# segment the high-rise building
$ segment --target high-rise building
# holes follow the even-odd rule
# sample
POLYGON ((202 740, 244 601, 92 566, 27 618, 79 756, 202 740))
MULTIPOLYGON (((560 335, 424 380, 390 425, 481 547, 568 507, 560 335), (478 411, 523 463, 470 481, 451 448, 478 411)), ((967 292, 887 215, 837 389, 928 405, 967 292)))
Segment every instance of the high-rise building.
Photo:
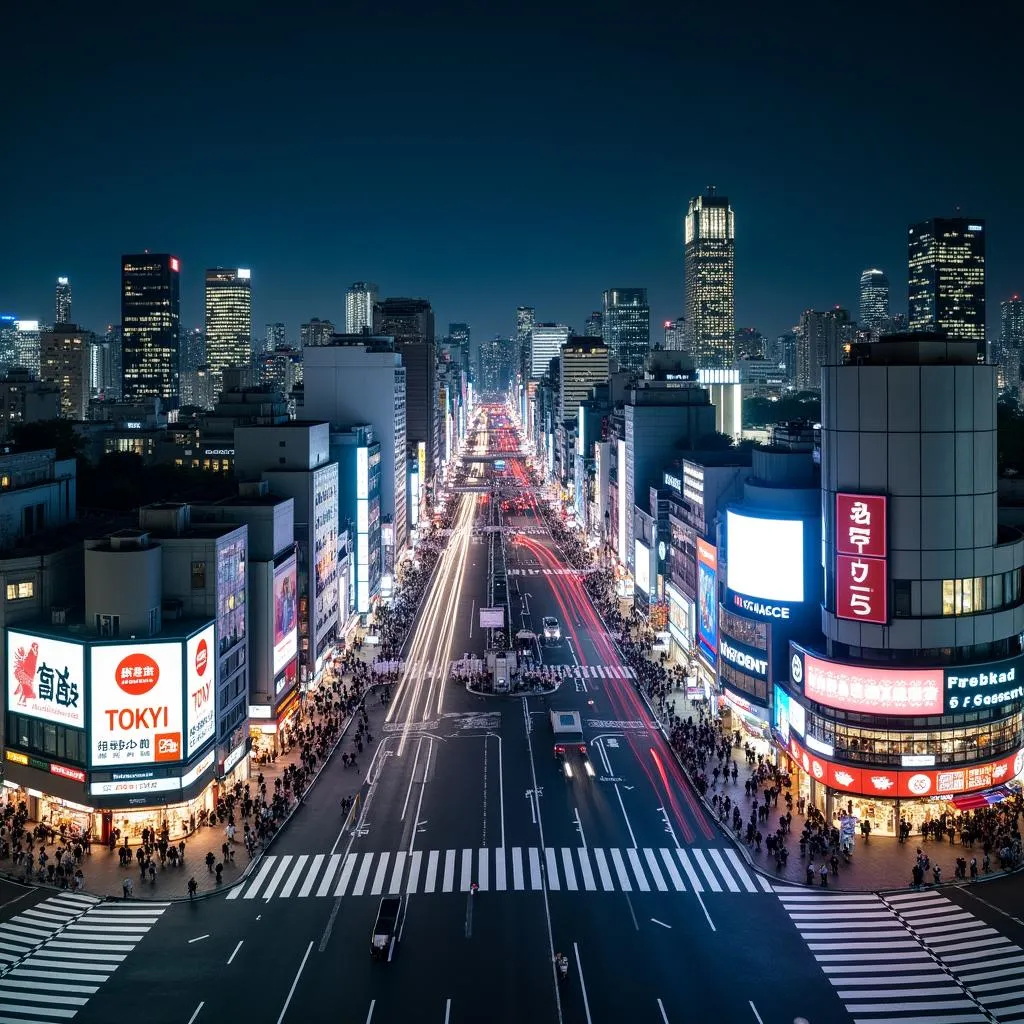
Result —
POLYGON ((346 334, 360 334, 366 329, 372 329, 374 305, 377 301, 379 289, 376 284, 365 282, 356 282, 347 289, 346 296, 346 334))
POLYGON ((674 320, 664 321, 664 334, 663 349, 670 351, 688 352, 688 336, 685 318, 681 317, 674 320))
POLYGON ((265 335, 263 347, 263 353, 269 353, 279 349, 287 348, 287 341, 285 324, 278 322, 276 323, 269 323, 265 325, 265 335))
POLYGON ((460 368, 465 371, 469 369, 471 354, 471 329, 468 323, 449 323, 448 342, 451 349, 457 349, 460 368))
POLYGON ((72 301, 71 288, 68 277, 62 276, 57 278, 55 294, 55 324, 59 325, 71 323, 72 301))
POLYGON ((206 337, 202 328, 187 328, 182 333, 181 356, 181 373, 194 372, 198 367, 206 365, 206 337))
POLYGON ((180 363, 180 262, 174 255, 147 253, 122 256, 121 330, 122 334, 123 399, 132 402, 154 395, 167 402, 173 402, 178 398, 180 363))
POLYGON ((14 365, 25 368, 38 378, 40 369, 40 325, 38 320, 17 320, 15 324, 16 330, 14 338, 15 343, 14 360, 14 365))
POLYGON ((584 337, 603 338, 603 313, 601 310, 591 311, 585 322, 584 333, 584 337))
POLYGON ((735 352, 735 359, 740 360, 758 360, 764 358, 766 345, 764 336, 756 328, 750 327, 736 329, 734 342, 735 352))
POLYGON ((861 327, 869 332, 876 338, 887 331, 889 324, 889 281, 883 271, 876 269, 866 269, 860 276, 859 321, 861 327))
POLYGON ((727 197, 718 195, 713 185, 705 194, 690 200, 685 220, 684 264, 685 284, 685 315, 690 343, 689 348, 697 367, 729 367, 734 358, 735 318, 735 285, 734 214, 727 197))
POLYGON ((821 311, 808 310, 804 312, 796 332, 796 389, 801 390, 819 390, 821 386, 821 368, 826 365, 836 365, 842 361, 843 348, 852 341, 854 327, 847 310, 835 306, 833 310, 821 311))
POLYGON ((333 322, 313 317, 310 321, 300 325, 300 345, 302 349, 312 346, 320 346, 329 344, 335 332, 333 322))
POLYGON ((552 359, 558 357, 560 349, 568 340, 571 334, 569 327, 563 324, 549 323, 534 323, 530 331, 530 378, 538 380, 547 373, 552 359))
POLYGON ((1019 295, 1015 295, 1002 302, 1000 308, 1001 319, 1000 348, 1000 362, 1003 368, 1005 388, 1013 401, 1019 401, 1021 378, 1021 362, 1024 357, 1024 304, 1019 295))
POLYGON ((89 347, 89 390, 90 398, 112 399, 119 394, 119 377, 117 373, 119 350, 115 353, 114 344, 108 337, 100 338, 94 337, 89 347))
POLYGON ((985 355, 985 246, 984 221, 977 218, 936 218, 912 225, 908 228, 908 299, 909 327, 912 332, 936 332, 953 339, 975 341, 981 362, 985 355))
POLYGON ((646 288, 616 288, 607 290, 603 294, 602 336, 612 358, 616 361, 618 369, 638 375, 642 374, 650 348, 650 314, 646 288))
POLYGON ((559 363, 559 422, 577 417, 580 404, 589 397, 591 391, 595 386, 609 380, 609 349, 601 339, 585 336, 571 338, 561 347, 559 363))
POLYGON ((475 393, 480 394, 486 392, 504 394, 517 371, 519 362, 515 342, 511 339, 496 337, 489 340, 480 342, 478 352, 478 369, 475 387, 475 393))
POLYGON ((16 363, 16 351, 17 317, 13 314, 0 314, 0 376, 4 376, 16 363))
POLYGON ((61 390, 61 416, 68 419, 79 420, 87 419, 90 391, 90 365, 91 349, 95 338, 92 332, 81 330, 76 325, 64 322, 57 325, 50 331, 40 333, 40 368, 39 377, 41 381, 56 384, 61 390))
POLYGON ((107 325, 103 342, 109 345, 112 379, 105 391, 106 397, 118 400, 122 399, 124 378, 123 365, 123 332, 120 324, 107 325))
POLYGON ((533 378, 532 368, 531 339, 532 332, 535 322, 535 308, 530 306, 518 306, 516 310, 516 317, 515 340, 519 353, 519 366, 524 378, 533 378))
POLYGON ((214 377, 214 384, 218 391, 225 369, 235 366, 245 367, 251 365, 252 309, 251 272, 248 268, 213 268, 206 271, 205 286, 206 363, 214 377))

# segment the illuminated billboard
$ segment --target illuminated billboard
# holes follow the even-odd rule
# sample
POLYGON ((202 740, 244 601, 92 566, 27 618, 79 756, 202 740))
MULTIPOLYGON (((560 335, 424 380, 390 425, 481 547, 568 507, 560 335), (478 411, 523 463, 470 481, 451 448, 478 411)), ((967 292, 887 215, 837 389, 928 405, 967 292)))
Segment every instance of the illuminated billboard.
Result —
POLYGON ((7 710, 23 715, 80 729, 85 727, 84 652, 81 644, 11 630, 7 634, 7 710))
POLYGON ((650 594, 650 566, 651 556, 650 549, 637 538, 634 542, 634 566, 635 586, 646 594, 650 594))
POLYGON ((883 715, 926 716, 943 714, 944 673, 942 668, 924 669, 906 669, 843 663, 824 659, 811 654, 795 644, 791 644, 791 681, 802 686, 805 697, 824 706, 854 712, 883 715))
POLYGON ((771 602, 802 602, 804 598, 804 525, 801 520, 769 518, 727 510, 727 587, 737 593, 771 602))
POLYGON ((96 768, 131 766, 180 761, 183 757, 182 742, 182 644, 178 642, 96 645, 90 651, 90 762, 96 768))
POLYGON ((718 636, 717 549, 698 537, 697 542, 697 588, 698 592, 697 627, 698 647, 710 664, 714 665, 717 657, 718 636))
POLYGON ((835 576, 836 614, 838 618, 885 625, 888 621, 887 536, 886 496, 836 493, 836 553, 835 576))
POLYGON ((216 665, 215 628, 213 623, 186 642, 186 671, 187 687, 185 696, 186 706, 187 756, 190 756, 215 735, 216 727, 215 705, 216 693, 216 665))
POLYGON ((294 555, 274 569, 273 583, 274 637, 273 662, 273 673, 276 678, 297 654, 297 563, 294 555))

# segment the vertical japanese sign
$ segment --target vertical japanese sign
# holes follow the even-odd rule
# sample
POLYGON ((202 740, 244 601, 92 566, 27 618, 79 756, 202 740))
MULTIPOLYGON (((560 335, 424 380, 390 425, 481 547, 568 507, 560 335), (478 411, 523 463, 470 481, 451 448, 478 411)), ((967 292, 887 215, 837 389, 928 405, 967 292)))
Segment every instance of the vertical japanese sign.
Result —
POLYGON ((880 624, 888 623, 887 533, 886 524, 887 496, 838 493, 836 497, 836 613, 838 618, 880 624))

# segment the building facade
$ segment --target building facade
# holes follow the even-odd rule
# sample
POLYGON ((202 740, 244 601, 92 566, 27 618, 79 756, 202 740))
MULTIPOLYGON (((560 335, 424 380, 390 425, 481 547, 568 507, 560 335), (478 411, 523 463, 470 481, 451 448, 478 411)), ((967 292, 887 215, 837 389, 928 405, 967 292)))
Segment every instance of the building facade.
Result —
POLYGON ((39 377, 41 381, 54 384, 60 389, 62 417, 81 421, 87 419, 90 397, 90 366, 93 346, 96 340, 92 333, 81 329, 64 320, 53 329, 40 334, 40 366, 39 377))
POLYGON ((888 331, 890 319, 889 304, 889 281, 883 271, 876 269, 867 269, 861 274, 859 296, 859 323, 862 328, 870 331, 873 336, 877 337, 888 331))
POLYGON ((346 292, 346 333, 353 334, 360 334, 366 329, 373 329, 373 309, 378 297, 378 286, 372 283, 364 282, 356 282, 349 287, 346 292))
POLYGON ((225 369, 232 367, 248 367, 252 358, 252 307, 251 270, 244 268, 211 268, 205 272, 205 362, 214 376, 215 388, 219 392, 225 369))
POLYGON ((718 195, 712 187, 706 194, 690 200, 685 220, 684 260, 685 294, 684 316, 689 336, 689 350, 697 367, 730 367, 734 359, 735 313, 735 253, 734 214, 727 197, 718 195))
POLYGON ((156 395, 166 403, 176 404, 179 390, 180 312, 180 260, 169 254, 141 253, 122 257, 121 325, 122 393, 125 400, 134 401, 156 395))
POLYGON ((72 292, 68 277, 62 276, 57 278, 55 293, 55 325, 72 324, 72 292))
POLYGON ((603 295, 602 332, 604 342, 619 369, 637 375, 642 375, 650 347, 650 314, 646 288, 618 288, 606 290, 603 295))

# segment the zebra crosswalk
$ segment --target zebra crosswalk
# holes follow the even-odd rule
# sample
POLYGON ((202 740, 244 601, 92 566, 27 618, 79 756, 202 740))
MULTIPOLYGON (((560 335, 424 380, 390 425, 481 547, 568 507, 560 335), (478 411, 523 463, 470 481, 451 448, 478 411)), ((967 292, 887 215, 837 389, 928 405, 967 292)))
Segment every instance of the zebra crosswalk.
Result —
POLYGON ((86 894, 62 893, 46 899, 0 924, 0 1020, 8 1024, 36 1024, 41 1020, 56 1021, 74 1018, 164 913, 169 904, 148 902, 108 903, 86 894))
MULTIPOLYGON (((630 667, 616 664, 602 665, 540 664, 534 666, 531 662, 529 672, 554 679, 603 679, 616 680, 636 678, 636 672, 630 667)), ((463 661, 453 661, 449 670, 454 673, 465 667, 463 661)))
POLYGON ((766 878, 748 869, 734 848, 656 848, 539 847, 482 848, 336 854, 269 855, 262 859, 251 878, 230 890, 227 899, 285 898, 398 895, 468 892, 475 882, 481 891, 538 891, 635 892, 760 893, 773 891, 766 878))
POLYGON ((578 576, 583 574, 577 569, 560 567, 552 568, 547 567, 543 568, 510 568, 506 569, 506 575, 511 576, 537 576, 541 575, 550 576, 578 576))
POLYGON ((955 1024, 1007 1024, 1024 1022, 1024 950, 939 892, 929 890, 895 895, 863 894, 831 894, 792 887, 775 887, 787 912, 856 1024, 894 1024, 925 1020, 955 1024))

